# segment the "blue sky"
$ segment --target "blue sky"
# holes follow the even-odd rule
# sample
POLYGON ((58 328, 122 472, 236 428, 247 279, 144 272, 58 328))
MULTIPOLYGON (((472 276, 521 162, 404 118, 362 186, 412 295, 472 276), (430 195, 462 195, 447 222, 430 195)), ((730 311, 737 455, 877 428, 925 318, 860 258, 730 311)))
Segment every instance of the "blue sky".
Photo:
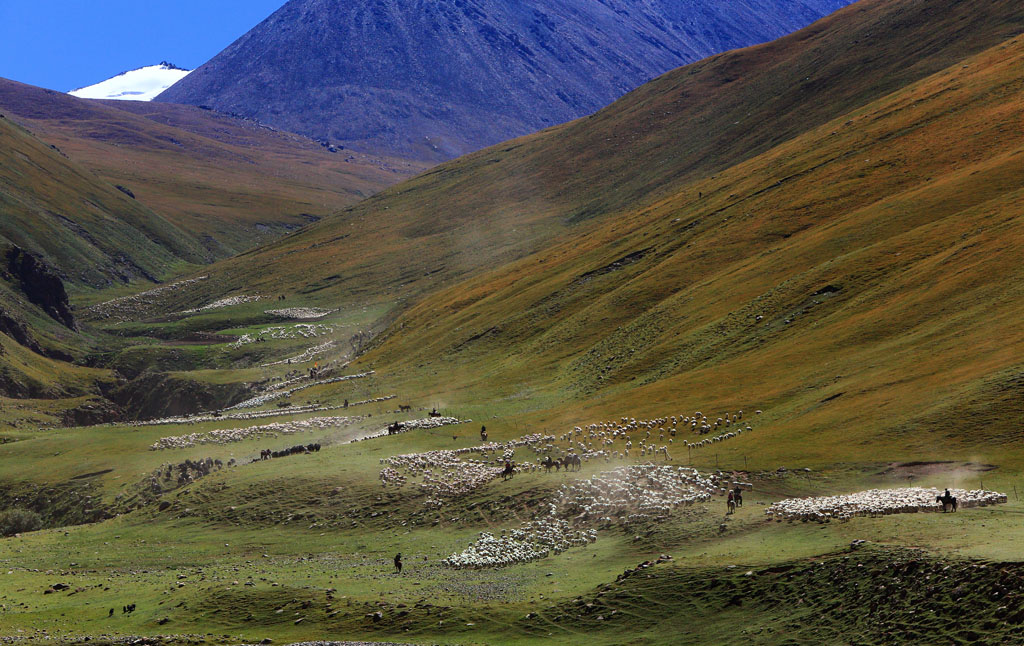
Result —
POLYGON ((283 0, 0 0, 0 77, 61 91, 68 91, 104 80, 121 72, 166 60, 191 70, 205 62, 283 5, 283 0))

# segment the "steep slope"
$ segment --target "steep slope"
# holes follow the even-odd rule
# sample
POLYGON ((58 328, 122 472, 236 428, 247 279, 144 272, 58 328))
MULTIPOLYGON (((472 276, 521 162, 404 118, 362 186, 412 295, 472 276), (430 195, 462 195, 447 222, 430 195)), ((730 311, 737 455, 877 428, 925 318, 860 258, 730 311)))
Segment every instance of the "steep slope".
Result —
POLYGON ((181 262, 198 262, 204 259, 203 250, 193 237, 70 160, 58 150, 46 144, 7 118, 0 118, 0 239, 37 254, 59 269, 65 279, 76 285, 96 287, 137 279, 156 279, 181 262))
POLYGON ((1024 389, 1024 271, 1019 248, 1024 228, 1024 37, 1018 36, 835 119, 755 157, 532 256, 425 300, 393 325, 365 361, 398 373, 446 376, 438 391, 466 388, 511 398, 524 387, 587 404, 591 417, 619 409, 647 415, 685 401, 717 411, 740 405, 766 409, 768 428, 745 449, 807 464, 876 459, 881 449, 891 459, 931 459, 992 454, 993 446, 1021 448, 1020 422, 1024 389))
POLYGON ((754 156, 993 45, 1024 28, 1024 13, 1017 4, 1006 0, 975 6, 953 1, 933 2, 868 0, 845 9, 793 35, 762 46, 720 55, 665 75, 591 117, 498 146, 446 164, 283 240, 212 267, 212 277, 170 305, 198 305, 232 291, 296 292, 326 304, 401 303, 478 272, 540 250, 560 234, 582 232, 605 218, 619 217, 754 156))
POLYGON ((395 0, 291 0, 272 16, 160 96, 158 101, 204 105, 368 152, 442 160, 590 113, 660 73, 715 53, 777 38, 847 4, 846 0, 812 0, 716 3, 704 0, 683 3, 665 0, 584 0, 508 3, 490 0, 399 1, 395 0))
POLYGON ((132 204, 148 206, 181 229, 175 236, 201 246, 188 260, 206 262, 242 251, 337 210, 422 169, 421 165, 329 150, 304 137, 277 131, 256 123, 192 107, 133 101, 95 101, 79 99, 56 92, 0 79, 0 110, 111 184, 124 187, 132 204))
POLYGON ((70 91, 68 94, 79 98, 123 100, 149 101, 187 75, 189 71, 163 61, 158 65, 148 66, 124 72, 114 77, 89 86, 70 91))

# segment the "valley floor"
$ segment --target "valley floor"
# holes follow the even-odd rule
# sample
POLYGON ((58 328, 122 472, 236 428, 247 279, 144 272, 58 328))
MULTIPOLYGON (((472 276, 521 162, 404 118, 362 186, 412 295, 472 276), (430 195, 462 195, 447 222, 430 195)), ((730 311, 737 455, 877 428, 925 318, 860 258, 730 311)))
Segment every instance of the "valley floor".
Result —
MULTIPOLYGON (((880 461, 809 468, 757 454, 755 437, 771 428, 770 411, 745 417, 753 430, 700 448, 682 448, 705 437, 684 429, 675 436, 670 462, 663 455, 591 458, 578 473, 533 468, 574 426, 553 426, 520 402, 443 404, 411 395, 407 384, 327 363, 327 373, 295 375, 287 363, 263 385, 263 394, 288 391, 254 406, 157 422, 32 430, 7 427, 11 441, 0 446, 6 507, 36 507, 49 527, 0 540, 0 633, 19 642, 267 644, 340 639, 454 644, 720 644, 742 639, 754 644, 1008 643, 1024 639, 1022 611, 1024 506, 1017 462, 1003 462, 997 454, 979 460, 911 463, 880 461), (567 486, 627 465, 652 462, 667 469, 692 468, 750 484, 743 506, 727 515, 724 496, 673 508, 668 513, 596 525, 596 541, 508 568, 452 569, 444 561, 476 541, 481 531, 497 535, 544 516, 546 507, 567 486), (778 499, 912 485, 1008 491, 1008 503, 959 511, 857 517, 828 523, 772 520, 764 513, 778 499), (510 480, 490 478, 466 485, 455 472, 439 467, 434 474, 466 489, 433 503, 427 481, 412 472, 410 485, 381 485, 382 461, 397 455, 463 449, 466 459, 495 460, 500 471, 501 451, 480 454, 479 426, 501 445, 534 432, 550 437, 535 448, 518 446, 514 459, 527 468, 510 480), (445 416, 436 427, 385 431, 395 420, 430 426, 427 413, 437 405, 445 416), (312 448, 261 461, 261 451, 312 448), (403 572, 394 573, 393 555, 402 553, 403 572)), ((644 427, 630 428, 611 447, 625 450, 624 439, 640 445, 644 427)), ((282 354, 295 351, 293 338, 272 341, 282 354)), ((666 442, 667 425, 653 433, 666 442)))

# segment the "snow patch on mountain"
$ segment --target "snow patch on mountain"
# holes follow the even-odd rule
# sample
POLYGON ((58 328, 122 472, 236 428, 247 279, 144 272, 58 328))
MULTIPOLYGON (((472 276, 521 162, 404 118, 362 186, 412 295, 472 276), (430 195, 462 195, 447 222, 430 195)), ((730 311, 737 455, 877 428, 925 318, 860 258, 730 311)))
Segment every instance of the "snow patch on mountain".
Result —
POLYGON ((114 77, 93 85, 73 90, 69 94, 81 98, 150 101, 169 87, 189 74, 191 70, 185 70, 167 62, 162 62, 158 65, 148 66, 124 72, 114 77))

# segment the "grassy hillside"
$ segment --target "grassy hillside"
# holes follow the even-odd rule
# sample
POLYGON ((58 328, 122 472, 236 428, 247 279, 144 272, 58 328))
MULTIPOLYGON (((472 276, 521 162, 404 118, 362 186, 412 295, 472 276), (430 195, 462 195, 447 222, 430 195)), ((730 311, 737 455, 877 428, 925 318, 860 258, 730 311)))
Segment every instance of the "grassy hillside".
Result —
POLYGON ((332 152, 308 139, 248 121, 189 106, 125 101, 93 101, 0 79, 0 111, 108 182, 128 189, 136 201, 158 213, 186 233, 180 237, 201 248, 197 259, 207 262, 237 253, 329 214, 425 168, 402 160, 378 159, 339 150, 332 152))
POLYGON ((538 251, 562 234, 580 235, 597 220, 621 217, 809 131, 1000 42, 1024 29, 1024 15, 1018 3, 1002 0, 977 6, 965 2, 867 1, 846 8, 800 32, 765 45, 722 54, 664 75, 589 118, 510 142, 451 162, 340 213, 339 217, 217 266, 214 279, 197 286, 196 302, 236 290, 289 290, 326 302, 400 301, 434 291, 456 280, 538 251))
POLYGON ((390 327, 364 362, 400 373, 446 375, 437 392, 454 387, 512 397, 524 387, 558 392, 567 421, 583 408, 596 416, 624 409, 645 416, 681 400, 718 409, 738 404, 768 409, 773 430, 752 442, 759 453, 821 466, 835 460, 838 445, 844 460, 870 459, 881 451, 895 459, 986 456, 1006 458, 1009 445, 1020 454, 1022 343, 1019 259, 1015 242, 1024 234, 1022 136, 1024 40, 1013 38, 711 177, 526 258, 424 300, 390 327))
MULTIPOLYGON (((47 323, 57 351, 77 333, 95 343, 55 400, 41 399, 61 363, 22 372, 40 384, 34 398, 0 399, 0 530, 1 634, 55 642, 286 643, 320 639, 459 644, 923 644, 1019 643, 1024 636, 1021 606, 1024 472, 1024 326, 1020 242, 1024 237, 1024 10, 1010 3, 867 1, 780 42, 726 55, 667 75, 593 117, 447 164, 276 243, 212 266, 200 276, 78 310, 84 333, 47 323), (930 487, 925 505, 905 504, 854 516, 778 518, 764 513, 776 501, 909 486, 930 487), (551 538, 591 529, 594 540, 564 550, 503 547, 518 563, 455 569, 446 560, 489 532, 497 542, 537 519, 551 538), (944 487, 1004 492, 998 504, 942 514, 930 498, 944 487), (712 420, 742 410, 726 436, 631 420, 703 412, 712 420), (662 501, 687 489, 659 479, 686 466, 719 480, 698 497, 654 512, 662 501), (97 391, 137 417, 207 411, 201 415, 119 423, 102 418, 97 391), (572 450, 587 456, 577 471, 530 468, 572 450), (723 489, 732 481, 751 483, 743 506, 728 514, 723 489), (432 429, 421 422, 435 406, 452 419, 432 429), (510 481, 499 475, 507 458, 520 468, 510 481), (395 436, 382 431, 396 420, 409 425, 395 436)), ((2 339, 0 367, 25 355, 2 339)))
POLYGON ((9 119, 0 119, 0 143, 4 162, 0 168, 0 237, 44 258, 59 269, 69 283, 82 286, 102 287, 116 282, 159 277, 183 262, 200 262, 204 256, 202 248, 192 236, 99 178, 9 119))

